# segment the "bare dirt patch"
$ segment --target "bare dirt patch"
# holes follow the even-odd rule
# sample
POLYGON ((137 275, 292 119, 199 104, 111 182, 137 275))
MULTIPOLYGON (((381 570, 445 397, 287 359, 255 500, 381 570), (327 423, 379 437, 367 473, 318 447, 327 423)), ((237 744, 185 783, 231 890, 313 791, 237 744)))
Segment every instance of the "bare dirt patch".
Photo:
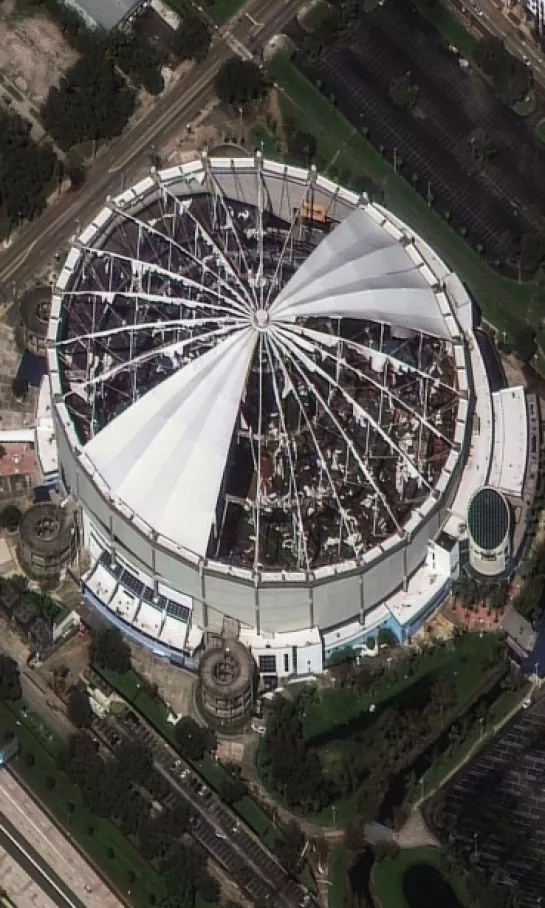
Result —
POLYGON ((54 22, 45 17, 22 17, 14 15, 11 0, 4 0, 0 5, 0 80, 4 80, 38 107, 46 97, 50 87, 57 84, 64 71, 76 61, 78 54, 69 47, 62 36, 60 29, 54 22))

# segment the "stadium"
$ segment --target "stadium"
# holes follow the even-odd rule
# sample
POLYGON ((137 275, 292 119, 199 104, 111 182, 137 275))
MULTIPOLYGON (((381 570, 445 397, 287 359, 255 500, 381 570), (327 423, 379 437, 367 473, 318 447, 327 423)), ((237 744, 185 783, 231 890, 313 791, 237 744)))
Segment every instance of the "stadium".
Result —
POLYGON ((520 388, 498 420, 482 352, 474 332, 472 303, 461 281, 423 240, 386 209, 310 170, 270 162, 257 153, 253 158, 207 158, 152 174, 108 203, 74 241, 54 290, 48 336, 48 365, 61 483, 78 503, 83 544, 90 560, 81 582, 87 599, 127 634, 174 661, 191 665, 207 631, 218 634, 227 623, 254 654, 263 677, 321 672, 326 657, 339 647, 360 645, 386 625, 405 640, 443 598, 458 571, 470 497, 483 485, 515 482, 509 494, 522 495, 528 443, 525 395, 520 388), (515 426, 518 434, 515 465, 503 457, 505 442, 515 426))

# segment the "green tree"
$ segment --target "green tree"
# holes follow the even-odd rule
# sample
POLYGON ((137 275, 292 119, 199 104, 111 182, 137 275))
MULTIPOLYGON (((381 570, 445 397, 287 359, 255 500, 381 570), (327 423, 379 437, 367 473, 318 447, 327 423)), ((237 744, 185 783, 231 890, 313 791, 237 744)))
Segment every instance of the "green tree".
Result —
POLYGON ((402 109, 411 110, 415 105, 417 101, 419 92, 418 86, 412 82, 411 71, 400 77, 395 77, 391 80, 389 88, 389 96, 394 105, 402 109))
POLYGON ((218 98, 222 101, 231 105, 238 105, 242 106, 250 102, 260 100, 266 95, 268 88, 268 83, 261 69, 251 61, 245 61, 238 58, 232 58, 224 63, 218 72, 215 79, 215 88, 218 98))
POLYGON ((201 760, 205 753, 215 749, 216 745, 216 741, 215 734, 209 729, 202 726, 197 723, 191 717, 187 716, 180 719, 174 727, 174 734, 177 748, 180 754, 191 761, 201 760))
POLYGON ((204 60, 208 54, 211 38, 211 34, 208 26, 202 17, 195 12, 188 10, 172 37, 170 46, 173 54, 178 60, 184 60, 191 59, 200 62, 204 60))
POLYGON ((74 688, 69 695, 67 705, 67 715, 72 724, 79 728, 89 728, 92 722, 93 714, 90 704, 87 692, 78 688, 74 688))
POLYGON ((93 635, 90 645, 90 662, 100 667, 123 675, 131 669, 131 663, 130 648, 117 628, 108 627, 93 635))
POLYGON ((22 695, 18 664, 10 656, 0 653, 0 700, 11 701, 15 701, 20 699, 22 695))
POLYGON ((537 350, 536 336, 534 328, 530 325, 524 324, 519 327, 513 337, 513 346, 518 358, 524 363, 528 363, 533 357, 537 350))
POLYGON ((11 504, 4 507, 0 513, 0 526, 13 532, 18 527, 22 515, 20 509, 16 506, 11 504))

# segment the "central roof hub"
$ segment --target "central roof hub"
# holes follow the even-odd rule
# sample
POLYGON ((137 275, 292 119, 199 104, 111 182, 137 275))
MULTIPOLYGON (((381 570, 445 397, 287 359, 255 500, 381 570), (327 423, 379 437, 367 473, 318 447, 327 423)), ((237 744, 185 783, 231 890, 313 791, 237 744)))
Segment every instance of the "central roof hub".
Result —
POLYGON ((269 312, 262 308, 258 308, 254 313, 252 319, 253 326, 259 331, 264 331, 268 328, 269 324, 269 312))

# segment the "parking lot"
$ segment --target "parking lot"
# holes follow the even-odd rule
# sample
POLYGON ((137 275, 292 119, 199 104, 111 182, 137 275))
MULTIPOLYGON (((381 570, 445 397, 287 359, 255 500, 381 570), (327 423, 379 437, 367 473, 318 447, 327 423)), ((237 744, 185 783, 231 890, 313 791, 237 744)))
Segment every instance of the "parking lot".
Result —
POLYGON ((442 834, 454 840, 478 866, 484 867, 500 881, 515 888, 517 908, 533 908, 541 903, 545 890, 545 867, 543 860, 545 845, 545 697, 533 706, 521 712, 492 744, 465 769, 460 772, 446 791, 446 801, 443 813, 446 820, 442 834))
POLYGON ((545 203, 545 153, 527 124, 496 99, 488 85, 478 73, 460 67, 457 56, 444 47, 432 27, 413 10, 407 0, 389 0, 386 4, 361 17, 359 26, 330 47, 316 61, 304 60, 301 67, 313 81, 320 79, 327 95, 333 94, 339 108, 357 128, 368 128, 370 139, 376 147, 382 145, 389 160, 395 159, 406 177, 426 197, 429 185, 436 209, 449 212, 454 225, 465 229, 475 245, 481 243, 489 260, 505 260, 505 231, 514 236, 539 231, 545 203), (495 152, 479 174, 470 176, 463 171, 458 161, 460 150, 478 126, 485 130, 495 152), (418 89, 417 105, 410 111, 395 107, 389 96, 391 80, 408 74, 418 89))
POLYGON ((263 905, 275 903, 286 908, 315 908, 314 904, 301 887, 285 873, 282 867, 215 794, 151 729, 146 726, 134 712, 127 710, 116 719, 96 720, 95 733, 114 751, 124 738, 140 740, 148 746, 153 754, 155 767, 173 790, 164 803, 174 803, 180 796, 191 809, 191 834, 198 843, 237 880, 255 903, 263 905))

